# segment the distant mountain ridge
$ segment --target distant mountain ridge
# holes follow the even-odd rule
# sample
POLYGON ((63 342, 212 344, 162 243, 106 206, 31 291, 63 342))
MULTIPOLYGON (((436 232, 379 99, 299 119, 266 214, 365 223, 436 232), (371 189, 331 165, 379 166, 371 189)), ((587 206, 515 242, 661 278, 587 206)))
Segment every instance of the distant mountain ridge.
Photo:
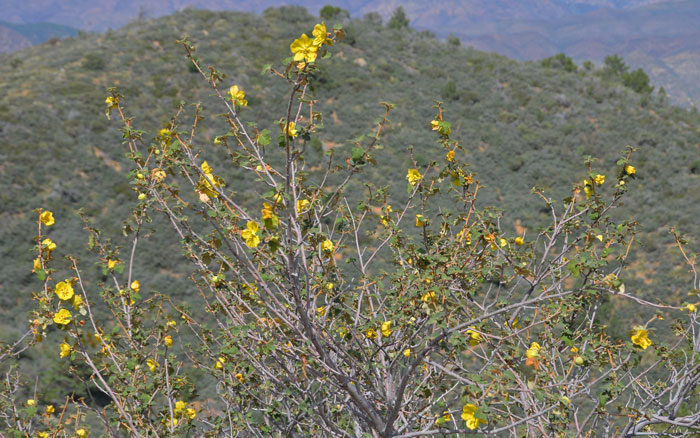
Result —
POLYGON ((0 8, 3 12, 3 20, 15 23, 53 22, 86 30, 101 31, 111 28, 117 28, 140 16, 154 17, 165 15, 191 7, 212 10, 234 10, 260 12, 266 8, 284 5, 301 5, 315 13, 326 4, 334 4, 346 9, 354 16, 376 11, 387 16, 399 6, 404 6, 416 27, 429 27, 443 25, 447 19, 451 23, 477 23, 487 21, 515 19, 553 19, 603 8, 632 8, 670 0, 457 0, 436 0, 429 3, 415 0, 349 0, 341 2, 330 0, 261 0, 253 2, 242 0, 124 0, 73 0, 69 2, 38 0, 27 0, 20 2, 13 0, 0 0, 0 8))
POLYGON ((79 30, 68 26, 45 22, 21 24, 0 21, 0 53, 16 51, 26 47, 44 42, 55 37, 60 38, 76 36, 79 30))
POLYGON ((32 41, 9 27, 0 24, 0 53, 5 52, 9 52, 22 49, 33 45, 32 41))

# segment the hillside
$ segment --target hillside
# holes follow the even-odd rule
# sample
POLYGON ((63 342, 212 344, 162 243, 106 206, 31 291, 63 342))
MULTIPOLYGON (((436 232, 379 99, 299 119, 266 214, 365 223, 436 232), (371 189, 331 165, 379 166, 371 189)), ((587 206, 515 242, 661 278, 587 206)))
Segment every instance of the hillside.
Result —
MULTIPOLYGON (((323 62, 316 89, 320 109, 325 115, 325 127, 308 156, 310 167, 321 160, 323 149, 346 155, 352 146, 351 140, 367 132, 382 110, 378 103, 385 100, 397 105, 377 159, 381 165, 365 170, 385 181, 392 200, 404 199, 409 145, 420 165, 425 165, 438 153, 429 128, 435 98, 445 101, 446 116, 484 183, 482 202, 505 209, 505 230, 535 229, 549 218, 540 201, 529 190, 537 184, 555 199, 565 196, 573 182, 584 179, 584 156, 599 157, 596 167, 601 173, 614 173, 615 162, 627 144, 640 149, 634 156, 638 174, 629 203, 618 215, 637 218, 641 224, 627 285, 632 293, 679 303, 684 297, 689 273, 678 266, 668 227, 673 224, 692 238, 700 236, 699 148, 700 118, 697 113, 671 106, 662 99, 635 93, 619 84, 606 82, 598 73, 571 73, 444 43, 425 32, 386 29, 371 17, 345 22, 348 40, 334 48, 335 56, 323 62)), ((243 116, 276 133, 285 89, 281 81, 259 74, 263 66, 289 56, 289 41, 303 28, 310 30, 316 19, 301 8, 273 9, 262 15, 187 11, 148 22, 133 23, 118 31, 51 42, 21 51, 0 67, 0 221, 0 304, 3 336, 11 337, 26 324, 27 294, 39 285, 31 270, 35 207, 53 210, 57 220, 49 236, 58 243, 57 260, 70 252, 82 256, 86 277, 99 281, 101 273, 84 251, 87 238, 75 211, 82 208, 106 236, 121 244, 121 225, 136 197, 125 175, 132 167, 126 159, 118 123, 104 118, 106 88, 118 85, 137 127, 152 136, 170 119, 180 101, 204 104, 198 145, 216 159, 223 176, 244 202, 257 199, 236 175, 226 174, 226 156, 212 146, 214 137, 224 129, 222 121, 210 112, 211 91, 189 68, 175 40, 187 33, 197 45, 199 60, 228 74, 227 82, 243 85, 250 103, 243 116)), ((142 289, 168 292, 177 303, 191 303, 190 266, 176 256, 181 251, 169 242, 158 217, 147 229, 136 261, 142 289)))
MULTIPOLYGON (((635 69, 640 67, 650 72, 654 83, 663 87, 673 102, 684 105, 697 105, 700 100, 699 76, 700 62, 696 49, 699 3, 691 0, 441 0, 429 3, 407 0, 349 0, 339 4, 356 19, 370 12, 378 13, 387 19, 397 7, 404 6, 414 28, 431 30, 443 39, 452 34, 459 36, 464 43, 485 51, 496 52, 518 60, 537 60, 563 52, 582 62, 589 59, 600 64, 605 56, 615 53, 623 55, 635 69)), ((212 10, 234 10, 260 13, 267 8, 290 4, 302 4, 314 13, 330 2, 326 0, 266 0, 251 2, 236 0, 200 0, 192 1, 172 0, 78 1, 49 3, 33 0, 22 2, 0 0, 4 20, 16 24, 34 25, 41 21, 59 23, 84 30, 99 31, 118 28, 133 20, 143 20, 169 14, 190 7, 212 10)), ((27 46, 27 41, 3 30, 0 36, 0 51, 12 51, 27 46)))

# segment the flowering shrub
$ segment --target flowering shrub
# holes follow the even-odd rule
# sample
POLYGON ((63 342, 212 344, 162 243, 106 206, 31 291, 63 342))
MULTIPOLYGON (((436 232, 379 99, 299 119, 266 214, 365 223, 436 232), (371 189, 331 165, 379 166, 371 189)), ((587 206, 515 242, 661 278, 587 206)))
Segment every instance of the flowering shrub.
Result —
MULTIPOLYGON (((40 209, 34 271, 43 284, 27 336, 3 351, 0 360, 12 357, 43 341, 51 327, 56 357, 74 378, 98 389, 109 400, 103 408, 90 401, 67 399, 63 407, 37 406, 36 397, 23 402, 17 397, 22 375, 9 372, 0 401, 0 419, 13 436, 85 437, 94 432, 84 424, 88 414, 99 420, 101 435, 141 437, 172 436, 378 437, 459 436, 473 433, 520 436, 574 436, 696 433, 700 344, 694 303, 673 307, 640 299, 619 280, 634 238, 635 222, 615 222, 610 216, 636 177, 631 148, 605 176, 589 159, 587 179, 574 185, 569 196, 560 203, 534 190, 551 214, 551 224, 537 233, 508 235, 500 228, 501 215, 478 204, 479 180, 463 160, 464 148, 451 137, 452 127, 438 102, 434 119, 425 123, 446 154, 421 167, 415 159, 406 171, 406 198, 389 200, 381 185, 397 181, 365 181, 365 201, 353 208, 344 196, 353 180, 361 178, 390 122, 391 104, 383 103, 384 111, 370 137, 358 141, 350 156, 339 160, 331 153, 323 171, 307 169, 304 153, 323 120, 312 89, 314 72, 344 32, 339 26, 329 32, 323 22, 293 41, 284 68, 267 70, 289 84, 290 96, 280 114, 281 133, 273 146, 268 131, 245 119, 246 92, 236 84, 223 91, 224 74, 201 66, 189 41, 181 41, 190 61, 208 82, 224 109, 228 129, 213 141, 228 153, 229 161, 203 160, 211 150, 196 136, 199 106, 194 108, 193 123, 185 123, 184 107, 150 140, 127 114, 128 99, 113 88, 105 101, 107 115, 118 115, 134 166, 130 176, 138 199, 130 226, 132 244, 125 256, 86 221, 90 242, 108 282, 89 287, 77 259, 67 256, 70 277, 59 276, 58 245, 44 236, 42 228, 62 219, 40 209), (190 310, 142 287, 134 272, 134 259, 144 224, 155 214, 166 215, 186 257, 197 267, 193 282, 202 310, 190 310), (609 333, 599 313, 604 301, 622 300, 659 312, 625 334, 609 333), (250 187, 228 185, 224 176, 229 167, 252 178, 250 187), (202 395, 197 391, 194 370, 215 383, 215 392, 202 395), (676 317, 672 336, 661 336, 653 330, 666 315, 676 317), (256 193, 255 206, 242 201, 241 192, 256 193), (186 334, 198 342, 183 343, 186 334)), ((677 235, 678 247, 695 273, 695 259, 684 252, 684 241, 677 235)))

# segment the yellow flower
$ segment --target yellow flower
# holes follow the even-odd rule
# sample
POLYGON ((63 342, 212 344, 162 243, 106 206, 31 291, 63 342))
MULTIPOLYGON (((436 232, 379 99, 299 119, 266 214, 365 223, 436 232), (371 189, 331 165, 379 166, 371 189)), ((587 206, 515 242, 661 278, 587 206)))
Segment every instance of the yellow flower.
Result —
POLYGON ((70 323, 72 315, 71 315, 70 311, 69 311, 65 309, 61 309, 55 314, 53 319, 56 324, 63 325, 70 323))
POLYGON ((166 325, 168 328, 172 328, 176 327, 177 324, 176 321, 173 320, 169 320, 166 324, 166 325))
POLYGON ((693 304, 688 304, 684 307, 690 312, 692 312, 691 313, 696 311, 696 306, 693 304))
POLYGON ((630 165, 626 165, 624 169, 627 174, 629 175, 633 175, 636 173, 636 169, 634 166, 630 165))
POLYGON ((325 315, 326 314, 327 306, 319 306, 316 311, 319 318, 325 315))
POLYGON ((171 421, 171 425, 174 427, 176 427, 177 426, 179 421, 178 420, 177 418, 173 418, 171 421))
POLYGON ((436 424, 439 425, 443 424, 443 423, 451 421, 452 418, 450 413, 448 411, 444 411, 442 416, 439 416, 436 420, 436 424))
POLYGON ((523 238, 519 236, 520 237, 516 237, 514 241, 517 246, 522 246, 524 244, 524 240, 523 238))
POLYGON ((192 408, 187 408, 185 411, 185 415, 191 420, 195 418, 196 416, 196 410, 192 408))
POLYGON ((241 106, 247 106, 248 102, 245 98, 245 92, 236 85, 232 85, 228 93, 233 101, 234 105, 241 106))
POLYGON ((47 415, 53 414, 55 411, 55 409, 53 405, 48 405, 47 407, 46 405, 45 411, 47 415))
POLYGON ((471 328, 473 329, 469 329, 466 331, 466 335, 470 337, 470 338, 469 342, 471 346, 475 346, 479 344, 483 339, 482 335, 476 331, 474 327, 471 328))
POLYGON ((378 336, 377 331, 371 328, 366 330, 365 335, 367 338, 372 339, 372 340, 377 339, 378 336))
POLYGON ((428 291, 430 292, 426 292, 420 299, 426 303, 427 303, 435 301, 436 297, 435 293, 432 291, 428 291))
POLYGON ((462 229, 461 231, 457 233, 456 237, 457 237, 460 239, 464 239, 466 244, 469 245, 471 245, 471 232, 466 232, 465 234, 465 229, 462 229))
POLYGON ((605 176, 600 174, 596 174, 594 178, 594 181, 596 185, 601 186, 605 181, 605 176))
POLYGON ((447 161, 452 162, 454 160, 455 152, 452 150, 446 154, 446 157, 447 161))
POLYGON ((32 407, 36 405, 36 401, 33 399, 28 399, 26 403, 28 407, 29 406, 32 407))
POLYGON ((573 353, 577 353, 579 351, 578 347, 574 346, 572 347, 571 347, 570 351, 573 353))
POLYGON ((642 327, 636 326, 630 334, 632 343, 638 346, 645 351, 651 344, 652 346, 652 341, 648 337, 648 331, 642 327))
POLYGON ((410 356, 411 352, 412 351, 408 348, 403 351, 403 353, 404 357, 408 358, 410 356))
POLYGON ((38 432, 38 438, 49 438, 49 433, 47 432, 38 432))
POLYGON ((327 255, 331 254, 334 251, 335 247, 333 243, 330 239, 327 239, 322 242, 321 247, 322 251, 327 255))
POLYGON ((170 335, 166 335, 163 340, 165 344, 167 347, 171 347, 173 343, 172 337, 170 335))
POLYGON ((416 227, 420 227, 424 226, 426 222, 424 216, 420 214, 416 214, 416 223, 415 221, 416 227))
POLYGON ((108 269, 114 269, 118 262, 119 261, 115 260, 108 259, 107 261, 108 269))
MULTIPOLYGON (((165 171, 157 168, 152 170, 152 176, 155 181, 158 182, 162 181, 167 176, 165 171)), ((143 194, 141 195, 145 195, 140 199, 142 200, 147 195, 143 194)))
POLYGON ((594 193, 594 189, 589 180, 585 180, 584 183, 584 191, 586 199, 589 199, 592 194, 594 193))
POLYGON ((82 297, 76 294, 74 294, 72 299, 71 302, 71 303, 76 310, 79 310, 83 303, 82 297))
POLYGON ((264 224, 268 228, 277 228, 279 223, 279 218, 274 214, 274 210, 272 206, 268 203, 263 203, 263 208, 261 211, 264 224))
POLYGON ((219 357, 215 365, 215 369, 219 370, 223 370, 224 366, 224 364, 226 361, 227 360, 223 357, 219 357))
POLYGON ((186 407, 186 403, 183 401, 177 401, 175 405, 174 413, 177 415, 178 415, 183 411, 184 411, 186 407))
POLYGON ((53 226, 55 222, 52 212, 47 210, 48 211, 43 211, 40 215, 40 220, 44 225, 49 226, 53 226))
POLYGON ((34 270, 38 270, 42 268, 42 266, 40 258, 35 258, 33 262, 33 266, 34 270))
POLYGON ((293 60, 296 62, 302 61, 309 62, 314 62, 318 54, 319 46, 314 44, 314 40, 310 39, 306 34, 302 34, 300 38, 297 39, 290 45, 290 49, 294 56, 293 60))
POLYGON ((541 346, 536 342, 532 342, 530 347, 526 352, 526 356, 530 359, 538 358, 540 354, 540 352, 541 346))
POLYGON ((288 131, 288 133, 289 137, 294 138, 298 135, 298 132, 295 127, 295 123, 293 122, 289 122, 288 131))
POLYGON ((460 170, 455 170, 450 173, 451 182, 453 186, 457 187, 461 187, 463 184, 460 177, 463 176, 463 172, 460 170))
POLYGON ((391 328, 393 324, 393 321, 386 321, 382 323, 381 328, 381 332, 384 337, 388 337, 390 336, 392 332, 391 328))
POLYGON ((57 246, 51 239, 47 238, 42 241, 42 245, 46 250, 50 252, 55 250, 57 246))
POLYGON ((310 201, 303 199, 305 200, 297 200, 296 207, 298 215, 299 214, 300 214, 307 209, 307 208, 310 204, 310 201))
POLYGON ((61 300, 68 300, 72 298, 74 294, 74 290, 69 280, 66 280, 61 282, 57 283, 55 292, 61 300))
POLYGON ((85 429, 81 428, 76 431, 76 437, 79 438, 85 438, 87 437, 87 433, 85 429))
POLYGON ((140 290, 140 283, 137 281, 139 280, 135 280, 131 283, 130 287, 132 290, 138 293, 140 290))
POLYGON ((478 418, 474 415, 478 409, 476 405, 469 403, 471 404, 467 404, 463 407, 463 411, 461 417, 466 423, 467 429, 474 430, 478 428, 480 424, 488 424, 488 422, 484 420, 478 418))
POLYGON ((213 170, 205 160, 201 165, 201 169, 204 176, 200 180, 198 186, 198 192, 207 196, 217 198, 219 193, 214 188, 219 188, 225 185, 223 181, 218 177, 213 174, 213 170))
POLYGON ((421 176, 420 172, 416 169, 409 169, 407 173, 406 178, 411 185, 411 186, 415 187, 416 184, 421 180, 421 176))
POLYGON ((114 97, 112 96, 108 96, 105 100, 105 105, 106 103, 109 107, 113 107, 116 106, 119 102, 119 98, 114 97))
POLYGON ((241 232, 241 235, 245 241, 246 245, 251 248, 256 248, 260 244, 261 240, 258 234, 259 228, 258 224, 254 221, 247 221, 247 228, 241 232))
POLYGON ((439 130, 439 121, 437 120, 432 120, 431 122, 432 130, 435 131, 439 130))
POLYGON ((328 45, 332 45, 332 41, 328 38, 327 33, 327 29, 324 21, 320 24, 316 24, 311 34, 314 36, 313 44, 319 47, 325 44, 328 45))
POLYGON ((235 373, 235 378, 239 380, 240 383, 243 383, 244 381, 244 377, 242 373, 237 373, 236 375, 235 373))
POLYGON ((147 359, 146 363, 148 367, 151 372, 154 372, 159 365, 155 360, 151 359, 147 359))

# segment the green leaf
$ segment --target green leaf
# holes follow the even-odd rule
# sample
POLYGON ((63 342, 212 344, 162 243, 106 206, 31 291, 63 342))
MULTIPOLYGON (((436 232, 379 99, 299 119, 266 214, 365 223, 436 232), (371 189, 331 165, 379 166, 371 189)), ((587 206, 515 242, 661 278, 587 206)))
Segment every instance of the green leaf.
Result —
POLYGON ((364 155, 364 149, 363 149, 359 147, 354 147, 351 152, 352 160, 357 163, 361 163, 364 155))
POLYGON ((35 271, 38 278, 40 281, 44 281, 46 277, 46 273, 43 269, 39 269, 35 271))
POLYGON ((270 131, 266 129, 263 129, 258 135, 256 138, 257 143, 262 146, 266 146, 270 144, 270 131))
POLYGON ((217 212, 214 210, 207 210, 207 215, 212 218, 215 218, 217 216, 217 212))

